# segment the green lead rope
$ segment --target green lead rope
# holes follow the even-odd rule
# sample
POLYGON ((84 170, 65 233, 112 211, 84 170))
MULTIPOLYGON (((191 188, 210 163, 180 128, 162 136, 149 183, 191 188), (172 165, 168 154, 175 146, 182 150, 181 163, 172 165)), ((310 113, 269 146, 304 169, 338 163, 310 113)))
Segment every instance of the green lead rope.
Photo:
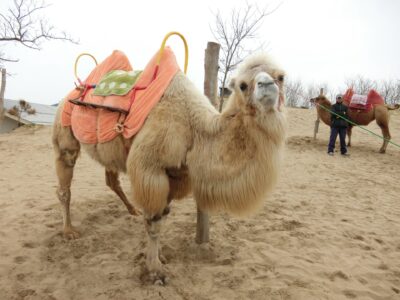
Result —
POLYGON ((316 104, 318 105, 325 110, 343 119, 349 123, 364 130, 365 131, 388 142, 399 148, 400 148, 400 145, 386 138, 371 131, 364 127, 359 125, 344 117, 334 112, 320 104, 316 104))

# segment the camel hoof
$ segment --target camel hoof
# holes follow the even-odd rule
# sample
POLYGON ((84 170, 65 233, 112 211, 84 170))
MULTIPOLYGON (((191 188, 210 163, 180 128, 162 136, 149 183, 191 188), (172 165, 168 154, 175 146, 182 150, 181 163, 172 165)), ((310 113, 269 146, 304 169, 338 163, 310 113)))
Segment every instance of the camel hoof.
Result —
POLYGON ((379 153, 384 154, 385 154, 386 150, 380 149, 379 153))
POLYGON ((163 274, 159 272, 155 272, 155 273, 150 274, 150 277, 154 285, 165 286, 169 281, 168 277, 163 274))
POLYGON ((76 230, 73 228, 65 228, 63 234, 64 238, 71 240, 78 239, 80 237, 80 233, 76 230))
POLYGON ((128 207, 127 207, 129 214, 136 216, 140 216, 142 213, 138 210, 136 209, 132 206, 128 207))

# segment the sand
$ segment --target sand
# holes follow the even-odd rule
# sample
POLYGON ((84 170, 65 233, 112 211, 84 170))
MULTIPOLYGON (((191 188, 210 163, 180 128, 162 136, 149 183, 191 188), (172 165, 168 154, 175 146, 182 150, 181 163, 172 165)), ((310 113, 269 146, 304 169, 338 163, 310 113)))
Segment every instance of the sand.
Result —
MULTIPOLYGON (((50 138, 52 128, 45 127, 21 128, 0 137, 0 299, 267 299, 400 299, 400 149, 389 145, 386 155, 379 154, 380 140, 355 128, 350 158, 344 158, 337 154, 332 158, 326 154, 328 127, 321 123, 317 142, 311 139, 316 110, 288 109, 289 133, 282 173, 277 189, 256 215, 243 219, 238 219, 223 215, 211 216, 210 244, 199 247, 194 243, 196 215, 194 201, 190 198, 173 204, 161 238, 162 250, 168 261, 166 268, 170 281, 165 287, 151 285, 145 280, 144 271, 145 234, 142 218, 130 216, 118 198, 104 183, 104 170, 83 152, 78 161, 73 182, 71 207, 73 223, 81 232, 81 238, 73 241, 64 240, 61 234, 62 218, 55 192, 56 182, 50 138)), ((392 112, 391 132, 394 141, 400 142, 400 112, 392 112)), ((125 191, 129 194, 128 181, 125 174, 122 179, 125 191)), ((376 124, 370 124, 369 129, 380 132, 376 124)))

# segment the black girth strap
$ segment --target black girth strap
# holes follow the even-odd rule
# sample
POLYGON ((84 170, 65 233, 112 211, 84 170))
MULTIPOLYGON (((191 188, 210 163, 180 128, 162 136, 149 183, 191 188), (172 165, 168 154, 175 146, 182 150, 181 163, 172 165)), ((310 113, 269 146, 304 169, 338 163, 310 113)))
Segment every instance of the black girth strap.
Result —
POLYGON ((129 112, 129 111, 119 108, 103 105, 87 102, 82 101, 77 99, 70 99, 68 101, 76 105, 82 106, 99 109, 104 109, 112 112, 116 112, 127 115, 129 112))

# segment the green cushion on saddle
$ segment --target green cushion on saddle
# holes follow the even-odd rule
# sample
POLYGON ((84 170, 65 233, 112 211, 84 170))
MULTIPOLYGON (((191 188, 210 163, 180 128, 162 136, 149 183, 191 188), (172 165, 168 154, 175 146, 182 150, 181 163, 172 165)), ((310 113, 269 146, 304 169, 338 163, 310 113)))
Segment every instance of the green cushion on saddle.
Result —
POLYGON ((99 96, 104 96, 115 95, 122 96, 127 94, 132 89, 140 75, 143 71, 131 71, 115 70, 107 73, 100 81, 96 86, 94 90, 93 94, 99 96))

